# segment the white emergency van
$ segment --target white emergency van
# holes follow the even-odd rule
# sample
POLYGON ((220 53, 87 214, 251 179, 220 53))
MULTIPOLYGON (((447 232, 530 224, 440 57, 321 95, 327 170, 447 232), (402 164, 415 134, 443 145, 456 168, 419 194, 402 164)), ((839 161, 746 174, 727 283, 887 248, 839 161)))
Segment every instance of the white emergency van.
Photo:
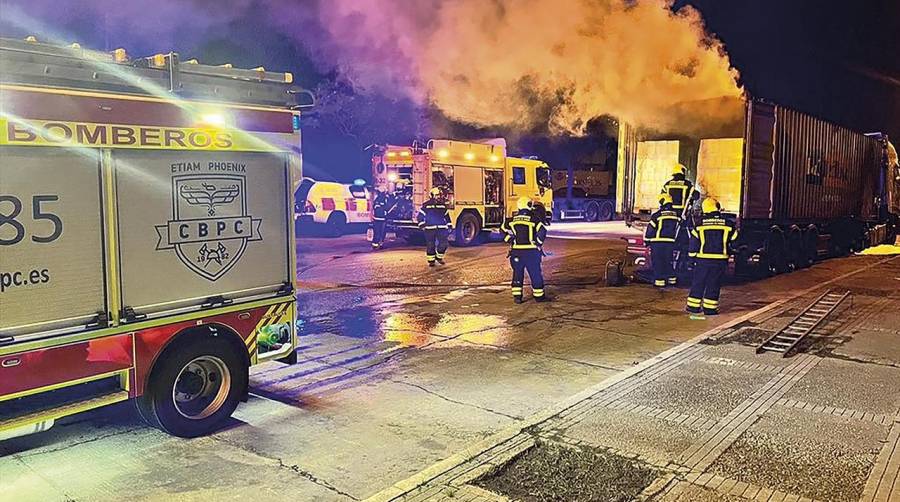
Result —
POLYGON ((348 231, 351 225, 360 224, 368 224, 370 220, 371 202, 370 192, 365 186, 332 182, 317 181, 311 178, 304 178, 295 194, 295 219, 299 230, 323 230, 326 235, 334 237, 342 235, 348 231))

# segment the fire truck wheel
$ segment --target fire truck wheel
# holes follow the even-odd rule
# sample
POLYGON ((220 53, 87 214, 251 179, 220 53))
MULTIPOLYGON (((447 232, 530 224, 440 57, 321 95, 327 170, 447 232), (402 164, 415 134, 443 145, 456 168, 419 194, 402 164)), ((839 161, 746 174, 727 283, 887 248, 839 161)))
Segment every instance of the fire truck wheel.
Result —
POLYGON ((248 382, 248 372, 246 364, 229 342, 221 337, 197 336, 165 352, 160 358, 151 373, 145 393, 138 401, 138 407, 141 415, 149 424, 175 436, 190 438, 205 435, 217 430, 234 411, 242 398, 248 382))
POLYGON ((455 232, 455 245, 461 247, 466 247, 478 244, 481 230, 481 223, 479 218, 471 212, 463 212, 457 220, 455 232))

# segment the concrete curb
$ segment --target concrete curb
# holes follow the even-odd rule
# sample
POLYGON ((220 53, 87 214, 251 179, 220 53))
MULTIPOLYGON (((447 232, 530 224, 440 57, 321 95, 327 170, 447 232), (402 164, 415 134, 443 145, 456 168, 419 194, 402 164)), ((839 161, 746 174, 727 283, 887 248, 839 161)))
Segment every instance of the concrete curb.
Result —
POLYGON ((785 298, 730 320, 617 374, 612 376, 585 390, 532 415, 485 439, 475 443, 411 476, 365 499, 368 502, 386 502, 396 499, 425 484, 442 474, 480 455, 502 443, 511 439, 526 429, 542 423, 615 384, 629 378, 677 355, 722 331, 777 308, 793 300, 811 293, 836 282, 860 273, 890 261, 900 258, 900 256, 893 256, 841 275, 785 298))

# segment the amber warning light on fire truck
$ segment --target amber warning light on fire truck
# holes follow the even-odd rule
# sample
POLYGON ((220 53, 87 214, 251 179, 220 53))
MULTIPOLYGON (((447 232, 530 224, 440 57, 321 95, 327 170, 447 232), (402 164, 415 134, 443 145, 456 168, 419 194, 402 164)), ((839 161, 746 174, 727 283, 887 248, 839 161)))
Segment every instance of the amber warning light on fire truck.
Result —
POLYGON ((300 178, 300 131, 296 128, 303 91, 257 70, 239 70, 178 61, 176 53, 149 61, 33 42, 0 39, 0 230, 0 440, 46 429, 61 417, 133 398, 144 420, 174 435, 193 437, 218 429, 248 394, 248 367, 266 360, 296 361, 296 268, 292 197, 300 178))

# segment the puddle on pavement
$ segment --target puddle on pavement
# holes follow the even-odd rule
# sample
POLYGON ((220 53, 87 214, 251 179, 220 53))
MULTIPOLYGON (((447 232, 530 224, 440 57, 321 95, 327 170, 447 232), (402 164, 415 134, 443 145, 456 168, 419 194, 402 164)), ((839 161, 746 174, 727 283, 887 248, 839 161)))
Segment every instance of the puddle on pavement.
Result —
POLYGON ((367 306, 359 306, 339 310, 328 316, 321 316, 311 319, 301 319, 297 321, 298 333, 300 338, 324 333, 364 340, 394 342, 397 348, 417 347, 448 348, 469 344, 479 344, 495 346, 507 346, 513 333, 507 325, 507 320, 503 316, 476 314, 435 314, 431 313, 419 314, 403 312, 391 312, 386 310, 377 310, 367 306))

